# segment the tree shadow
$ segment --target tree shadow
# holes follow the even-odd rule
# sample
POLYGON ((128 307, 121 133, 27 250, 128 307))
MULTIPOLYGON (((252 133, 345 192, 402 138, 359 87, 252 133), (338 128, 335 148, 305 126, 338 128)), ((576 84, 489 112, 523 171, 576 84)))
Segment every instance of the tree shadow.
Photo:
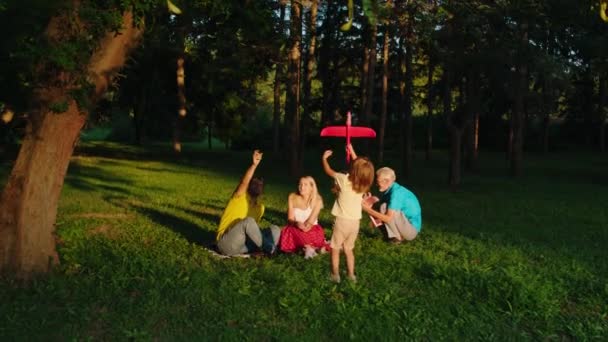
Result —
MULTIPOLYGON (((130 204, 131 207, 141 214, 146 216, 158 224, 169 229, 182 236, 188 241, 197 245, 209 248, 215 243, 215 233, 201 228, 200 226, 188 220, 176 216, 170 213, 165 212, 152 208, 134 204, 130 204)), ((212 215, 209 215, 198 213, 198 216, 211 220, 216 218, 212 215)), ((195 211, 177 208, 188 213, 192 213, 195 211)))

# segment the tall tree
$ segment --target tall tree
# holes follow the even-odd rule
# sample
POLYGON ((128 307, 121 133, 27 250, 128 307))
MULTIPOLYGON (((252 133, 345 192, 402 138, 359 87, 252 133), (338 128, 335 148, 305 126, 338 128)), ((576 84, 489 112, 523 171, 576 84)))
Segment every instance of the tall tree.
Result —
POLYGON ((180 153, 182 148, 181 139, 182 127, 187 114, 186 98, 185 79, 186 49, 186 36, 189 29, 189 23, 193 19, 186 17, 182 14, 177 16, 176 41, 177 50, 176 63, 177 108, 177 115, 174 122, 173 133, 173 148, 176 153, 180 153))
POLYGON ((524 101, 527 94, 528 86, 528 67, 526 57, 526 53, 528 42, 528 22, 524 18, 519 25, 519 30, 520 38, 518 46, 518 53, 517 64, 515 68, 514 83, 515 93, 514 106, 511 117, 511 132, 512 140, 510 158, 510 172, 512 176, 520 176, 523 171, 523 141, 524 137, 523 133, 524 127, 524 101))
MULTIPOLYGON (((385 132, 387 117, 388 96, 389 64, 389 52, 391 37, 390 29, 391 23, 391 17, 387 16, 384 21, 384 31, 382 55, 382 82, 381 107, 380 120, 378 130, 378 162, 383 164, 384 156, 384 144, 385 132)), ((385 6, 390 12, 392 5, 392 0, 387 0, 385 6)))
MULTIPOLYGON (((275 66, 275 75, 273 87, 273 152, 279 152, 280 148, 280 129, 281 107, 281 81, 284 76, 284 62, 283 53, 284 51, 281 45, 277 51, 275 66)), ((280 12, 279 19, 278 32, 282 38, 285 33, 285 21, 287 0, 280 0, 279 3, 280 12)))
POLYGON ((312 124, 312 97, 311 92, 314 69, 315 69, 317 37, 317 22, 318 0, 312 0, 307 16, 307 23, 306 27, 307 36, 306 53, 303 65, 304 65, 303 99, 302 101, 303 107, 301 137, 302 135, 302 140, 300 144, 300 155, 303 155, 304 149, 306 145, 306 137, 309 129, 312 124))
POLYGON ((150 4, 122 2, 124 7, 99 7, 95 4, 71 1, 71 8, 54 14, 45 30, 41 44, 54 53, 61 51, 69 60, 62 60, 52 57, 38 63, 36 83, 39 90, 35 92, 26 130, 18 156, 2 194, 0 205, 0 270, 11 270, 20 276, 26 277, 33 272, 45 272, 53 265, 58 263, 54 232, 58 201, 70 158, 76 141, 83 126, 90 107, 105 91, 111 83, 113 75, 124 65, 128 53, 136 45, 142 29, 135 25, 132 9, 137 4, 137 11, 145 11, 150 4), (92 39, 93 44, 81 45, 83 35, 92 39), (83 84, 83 75, 89 75, 90 87, 83 84), (86 17, 92 13, 94 17, 86 17))
POLYGON ((301 60, 302 19, 302 7, 299 0, 291 0, 290 23, 290 47, 288 61, 288 83, 285 114, 290 126, 289 167, 290 172, 293 176, 299 174, 301 162, 300 149, 300 88, 301 70, 300 66, 301 60))

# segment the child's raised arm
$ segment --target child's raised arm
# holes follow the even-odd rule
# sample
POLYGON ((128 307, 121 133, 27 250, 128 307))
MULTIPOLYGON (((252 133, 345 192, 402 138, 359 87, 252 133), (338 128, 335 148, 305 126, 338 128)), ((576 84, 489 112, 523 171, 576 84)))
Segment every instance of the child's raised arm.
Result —
POLYGON ((322 163, 324 171, 327 175, 333 178, 335 177, 335 173, 337 173, 331 168, 327 159, 333 154, 333 151, 329 150, 326 150, 323 155, 322 158, 322 163))
POLYGON ((348 144, 347 146, 347 150, 350 154, 353 160, 357 159, 357 155, 352 144, 348 144))

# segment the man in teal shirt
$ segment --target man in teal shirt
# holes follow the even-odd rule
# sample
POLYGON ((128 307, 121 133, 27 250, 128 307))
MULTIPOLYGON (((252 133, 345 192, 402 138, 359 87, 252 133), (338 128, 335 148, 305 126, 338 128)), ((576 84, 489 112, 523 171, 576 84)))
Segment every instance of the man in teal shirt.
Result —
POLYGON ((384 167, 377 170, 376 175, 376 182, 381 195, 375 210, 373 206, 374 200, 363 200, 363 210, 374 219, 383 223, 380 227, 391 241, 398 244, 404 240, 410 241, 416 238, 421 229, 422 225, 421 207, 417 198, 411 191, 397 183, 395 172, 390 168, 384 167))

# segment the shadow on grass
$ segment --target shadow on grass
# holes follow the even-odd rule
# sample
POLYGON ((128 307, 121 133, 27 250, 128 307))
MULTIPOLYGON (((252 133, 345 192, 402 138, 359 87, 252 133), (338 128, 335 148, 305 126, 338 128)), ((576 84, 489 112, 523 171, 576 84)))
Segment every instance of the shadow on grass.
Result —
MULTIPOLYGON (((156 209, 133 204, 129 205, 141 214, 146 216, 155 222, 179 234, 191 243, 210 248, 215 243, 215 233, 213 232, 202 229, 198 225, 187 220, 176 216, 170 213, 164 212, 156 209)), ((200 213, 196 213, 198 216, 208 220, 214 220, 216 216, 200 213)), ((192 213, 195 211, 189 210, 179 209, 188 213, 192 213)))
POLYGON ((97 167, 81 165, 77 163, 72 163, 69 168, 69 172, 65 179, 65 183, 77 189, 85 191, 97 191, 101 189, 125 195, 130 195, 129 191, 124 188, 133 186, 134 182, 109 173, 101 168, 97 167), (88 179, 104 182, 110 184, 99 184, 96 182, 89 181, 88 179))

